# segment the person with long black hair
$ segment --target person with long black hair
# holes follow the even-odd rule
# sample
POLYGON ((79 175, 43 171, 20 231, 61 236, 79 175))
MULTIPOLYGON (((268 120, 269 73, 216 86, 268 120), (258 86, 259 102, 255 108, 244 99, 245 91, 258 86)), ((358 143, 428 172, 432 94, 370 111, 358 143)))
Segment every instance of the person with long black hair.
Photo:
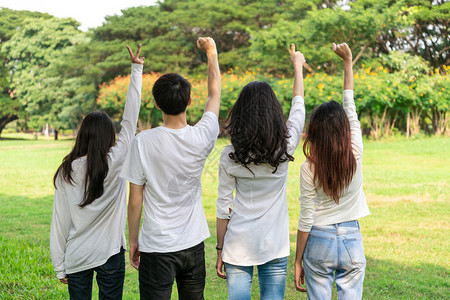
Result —
POLYGON ((284 120, 282 107, 270 85, 264 82, 251 82, 244 87, 230 113, 225 127, 231 138, 231 145, 225 147, 221 155, 219 167, 219 183, 217 205, 217 259, 216 270, 219 277, 227 279, 229 299, 250 300, 253 267, 257 265, 261 299, 284 299, 287 265, 287 257, 290 253, 289 226, 286 191, 288 168, 288 163, 293 160, 293 154, 301 138, 305 118, 303 78, 303 65, 305 61, 303 54, 295 50, 295 45, 291 44, 290 55, 294 68, 294 80, 292 104, 287 124, 284 120), (237 194, 233 200, 233 191, 237 194), (225 274, 223 269, 225 263, 225 274))
POLYGON ((55 189, 50 238, 50 248, 52 261, 59 280, 67 285, 71 299, 92 299, 92 285, 94 270, 97 274, 96 278, 99 289, 99 299, 122 299, 125 270, 124 252, 126 248, 125 229, 127 200, 126 180, 119 176, 132 140, 136 131, 141 99, 142 75, 144 57, 140 57, 140 44, 135 56, 129 46, 127 46, 132 62, 130 80, 120 133, 116 141, 116 132, 110 117, 102 111, 91 112, 84 118, 79 129, 73 149, 63 160, 53 178, 55 189))
POLYGON ((352 53, 347 44, 334 45, 333 50, 344 61, 343 106, 334 101, 324 103, 315 109, 311 115, 303 150, 307 160, 302 164, 300 180, 301 196, 301 208, 298 228, 295 267, 295 283, 297 290, 308 293, 308 299, 331 299, 333 278, 336 282, 338 299, 361 299, 366 262, 363 249, 362 238, 358 219, 370 214, 366 201, 362 185, 363 180, 362 167, 363 144, 360 126, 353 97, 352 53), (306 290, 304 285, 306 280, 306 290))

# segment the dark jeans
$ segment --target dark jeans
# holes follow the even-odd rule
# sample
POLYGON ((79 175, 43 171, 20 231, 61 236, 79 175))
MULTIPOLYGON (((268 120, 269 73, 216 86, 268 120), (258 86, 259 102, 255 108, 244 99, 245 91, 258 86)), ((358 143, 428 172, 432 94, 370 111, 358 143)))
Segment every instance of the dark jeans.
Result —
POLYGON ((92 284, 94 271, 97 272, 96 278, 99 289, 99 299, 122 299, 123 288, 125 273, 125 263, 124 254, 125 250, 122 248, 119 253, 110 257, 105 264, 91 269, 72 274, 67 274, 68 284, 68 288, 71 300, 83 300, 92 298, 92 284))
POLYGON ((204 243, 203 242, 191 248, 175 252, 165 253, 140 253, 139 277, 140 293, 140 299, 147 300, 158 300, 171 299, 172 286, 175 278, 177 283, 179 298, 183 300, 188 299, 192 300, 197 299, 204 299, 203 293, 205 285, 206 270, 205 269, 205 260, 204 243))

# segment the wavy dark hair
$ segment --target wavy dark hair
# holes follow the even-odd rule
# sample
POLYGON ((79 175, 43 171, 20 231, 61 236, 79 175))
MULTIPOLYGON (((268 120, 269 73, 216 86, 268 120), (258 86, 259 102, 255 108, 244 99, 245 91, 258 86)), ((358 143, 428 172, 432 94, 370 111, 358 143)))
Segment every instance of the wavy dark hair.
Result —
POLYGON ((344 110, 341 105, 334 101, 330 101, 322 104, 313 111, 310 118, 305 141, 303 147, 303 151, 307 159, 309 160, 314 171, 314 181, 318 183, 318 187, 323 189, 323 191, 339 205, 339 199, 352 181, 357 165, 352 149, 350 125, 344 110))
POLYGON ((239 163, 251 171, 247 166, 252 163, 256 165, 260 164, 267 163, 274 168, 273 174, 277 171, 279 164, 288 161, 293 161, 294 159, 287 151, 287 139, 289 137, 286 125, 284 119, 282 107, 270 85, 265 82, 255 81, 246 85, 242 90, 228 117, 225 128, 231 138, 231 142, 235 150, 228 155, 234 162, 239 163))
POLYGON ((106 113, 99 111, 95 111, 88 114, 83 120, 78 133, 75 144, 71 152, 65 156, 62 163, 57 170, 54 176, 53 182, 56 189, 56 180, 60 171, 62 177, 67 183, 74 184, 72 176, 72 162, 78 158, 86 156, 86 170, 84 186, 84 195, 82 200, 79 205, 81 207, 91 204, 94 200, 100 197, 104 191, 104 181, 107 175, 109 169, 108 164, 107 155, 110 149, 115 143, 115 128, 110 118, 106 113))

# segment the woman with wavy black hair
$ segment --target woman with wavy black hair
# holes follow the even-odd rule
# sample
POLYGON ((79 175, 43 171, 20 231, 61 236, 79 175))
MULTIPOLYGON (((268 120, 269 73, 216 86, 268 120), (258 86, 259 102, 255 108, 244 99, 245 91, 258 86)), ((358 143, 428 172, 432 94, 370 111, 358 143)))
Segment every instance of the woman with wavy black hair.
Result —
POLYGON ((286 190, 288 167, 288 162, 293 161, 293 154, 301 138, 305 117, 303 79, 302 69, 305 62, 304 56, 291 44, 290 55, 294 68, 294 83, 292 104, 288 121, 284 121, 282 107, 270 85, 264 82, 251 82, 244 87, 230 113, 225 127, 231 138, 231 144, 222 151, 219 168, 219 184, 217 204, 217 261, 216 268, 218 276, 227 279, 229 299, 250 300, 250 295, 253 271, 253 267, 257 265, 261 299, 284 299, 287 265, 287 257, 290 253, 289 230, 289 220, 287 207, 286 190), (233 200, 233 191, 237 194, 233 200), (226 275, 223 271, 224 263, 226 275))
POLYGON ((140 44, 135 56, 127 45, 132 61, 130 80, 120 133, 116 142, 114 125, 106 113, 99 111, 91 112, 83 119, 72 151, 66 156, 54 175, 55 192, 50 237, 50 248, 52 260, 58 279, 63 283, 68 284, 70 299, 91 299, 94 270, 97 274, 96 278, 99 289, 99 299, 122 299, 125 270, 124 252, 126 248, 125 229, 127 197, 126 180, 119 177, 129 148, 136 131, 141 99, 142 73, 144 58, 140 56, 140 44))
POLYGON ((333 278, 336 282, 338 299, 361 299, 365 268, 365 258, 358 219, 370 214, 362 186, 362 158, 363 150, 362 135, 353 97, 352 53, 346 43, 338 45, 333 44, 333 50, 344 62, 343 106, 333 101, 324 103, 315 109, 311 115, 303 150, 307 160, 302 164, 300 181, 301 193, 301 208, 298 228, 295 267, 295 283, 297 290, 308 293, 308 299, 331 299, 333 278), (300 284, 305 284, 306 278, 306 289, 300 284))

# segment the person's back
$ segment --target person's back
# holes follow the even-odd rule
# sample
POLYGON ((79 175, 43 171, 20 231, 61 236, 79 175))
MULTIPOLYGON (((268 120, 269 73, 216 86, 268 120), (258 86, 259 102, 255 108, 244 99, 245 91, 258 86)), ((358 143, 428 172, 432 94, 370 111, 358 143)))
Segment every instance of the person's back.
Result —
POLYGON ((307 160, 302 164, 300 179, 301 197, 301 208, 297 236, 297 246, 295 266, 295 283, 297 290, 308 293, 308 299, 331 299, 333 278, 336 282, 338 299, 361 299, 366 264, 358 219, 370 214, 366 201, 362 185, 362 161, 363 149, 362 136, 353 96, 352 53, 345 43, 337 46, 333 43, 333 51, 344 60, 344 79, 343 106, 333 101, 324 103, 315 109, 311 116, 303 149, 307 160), (306 288, 300 286, 306 283, 306 288))
POLYGON ((253 273, 253 266, 257 265, 261 299, 284 299, 285 283, 287 271, 287 257, 290 253, 289 230, 289 218, 286 193, 288 170, 288 163, 293 160, 293 154, 301 138, 305 117, 302 67, 305 61, 303 55, 295 50, 295 46, 291 45, 291 57, 295 72, 292 104, 288 120, 285 125, 282 107, 270 85, 264 82, 253 82, 246 85, 242 90, 228 117, 226 128, 231 138, 231 144, 222 151, 219 168, 219 184, 217 204, 217 272, 219 277, 227 279, 229 299, 250 299, 253 273), (223 271, 224 263, 226 276, 223 271))
POLYGON ((214 147, 219 131, 217 117, 211 112, 206 112, 202 119, 194 126, 188 126, 178 129, 173 129, 162 126, 142 132, 135 137, 130 155, 130 161, 133 168, 127 169, 127 179, 134 184, 144 185, 144 219, 139 241, 139 252, 172 252, 182 250, 196 245, 210 236, 202 204, 201 176, 206 159, 214 147))
POLYGON ((92 280, 95 270, 100 297, 119 299, 122 297, 125 268, 124 254, 126 247, 125 231, 126 211, 126 181, 119 176, 129 148, 136 131, 141 99, 142 74, 144 58, 140 57, 140 44, 136 56, 128 49, 132 62, 130 82, 119 135, 116 141, 114 125, 106 113, 99 111, 90 112, 82 121, 73 149, 64 159, 54 177, 55 191, 50 238, 50 250, 54 267, 60 281, 67 284, 71 299, 89 299, 92 295, 92 280))
POLYGON ((190 90, 190 83, 179 74, 170 73, 162 76, 156 81, 152 90, 156 106, 162 110, 164 122, 162 126, 140 133, 134 140, 122 174, 130 183, 130 193, 128 209, 130 256, 131 265, 139 270, 139 283, 141 299, 170 299, 174 280, 176 279, 180 299, 203 299, 206 273, 203 242, 210 234, 202 206, 201 187, 201 176, 206 159, 213 148, 219 133, 218 119, 220 100, 220 75, 216 47, 212 38, 198 38, 197 46, 207 54, 208 62, 208 98, 202 119, 194 126, 188 126, 186 119, 186 107, 191 103, 190 90), (138 239, 141 212, 144 203, 144 218, 141 232, 138 239))

